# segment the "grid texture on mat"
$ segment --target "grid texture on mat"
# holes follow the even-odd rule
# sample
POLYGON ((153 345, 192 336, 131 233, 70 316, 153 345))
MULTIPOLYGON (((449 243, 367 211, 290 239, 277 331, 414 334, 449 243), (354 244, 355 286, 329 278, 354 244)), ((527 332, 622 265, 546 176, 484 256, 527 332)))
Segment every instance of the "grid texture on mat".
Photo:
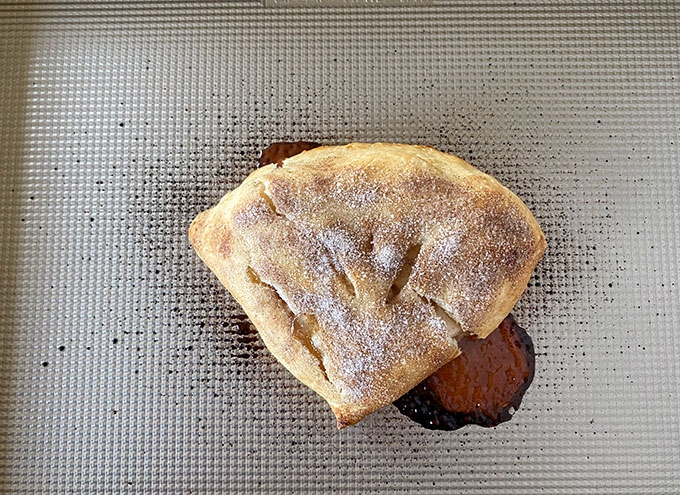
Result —
POLYGON ((442 3, 406 8, 265 8, 256 3, 45 2, 0 4, 0 490, 17 493, 273 493, 336 492, 525 494, 530 493, 680 493, 679 344, 680 140, 680 9, 675 2, 442 3), (193 253, 185 236, 189 221, 254 169, 259 150, 273 141, 299 139, 333 143, 380 140, 427 144, 461 156, 511 187, 531 207, 548 237, 548 251, 514 313, 534 338, 537 352, 536 378, 514 420, 491 430, 470 427, 450 434, 425 431, 389 407, 338 433, 327 405, 293 378, 269 355, 232 300, 193 253))

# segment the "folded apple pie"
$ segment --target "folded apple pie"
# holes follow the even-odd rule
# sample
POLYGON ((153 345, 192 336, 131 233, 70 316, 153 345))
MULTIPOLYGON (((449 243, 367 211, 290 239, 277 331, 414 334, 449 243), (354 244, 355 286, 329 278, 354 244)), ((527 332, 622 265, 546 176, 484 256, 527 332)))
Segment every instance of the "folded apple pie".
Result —
POLYGON ((198 254, 240 304, 257 329, 268 349, 292 374, 323 397, 333 409, 339 428, 354 424, 368 414, 394 401, 460 353, 456 342, 467 333, 484 338, 503 321, 523 291, 547 243, 532 213, 512 192, 462 160, 428 147, 378 143, 319 147, 256 170, 238 187, 224 196, 217 206, 199 214, 189 228, 189 238, 198 254))

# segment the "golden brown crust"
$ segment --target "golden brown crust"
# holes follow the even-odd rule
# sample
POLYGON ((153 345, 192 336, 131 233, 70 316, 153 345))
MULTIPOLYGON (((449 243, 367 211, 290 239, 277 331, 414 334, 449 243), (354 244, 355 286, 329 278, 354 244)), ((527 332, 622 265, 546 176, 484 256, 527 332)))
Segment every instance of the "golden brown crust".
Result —
POLYGON ((505 317, 524 290, 531 273, 545 249, 545 239, 534 217, 518 198, 492 178, 459 159, 426 147, 378 143, 316 148, 285 160, 281 168, 271 164, 253 172, 237 189, 225 195, 217 206, 197 216, 189 229, 189 238, 200 256, 243 307, 272 353, 299 379, 327 399, 341 427, 354 424, 370 412, 387 405, 458 354, 456 341, 465 331, 485 338, 505 317))

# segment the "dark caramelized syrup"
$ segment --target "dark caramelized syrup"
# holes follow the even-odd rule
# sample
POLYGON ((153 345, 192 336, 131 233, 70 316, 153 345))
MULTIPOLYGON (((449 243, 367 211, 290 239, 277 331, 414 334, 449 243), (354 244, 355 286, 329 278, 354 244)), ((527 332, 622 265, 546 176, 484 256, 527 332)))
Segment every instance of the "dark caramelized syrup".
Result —
POLYGON ((395 402, 400 412, 428 429, 453 430, 469 424, 491 427, 510 419, 520 404, 525 392, 533 380, 535 362, 533 344, 531 339, 524 329, 517 325, 512 315, 508 315, 494 332, 485 339, 463 337, 459 342, 461 355, 437 371, 395 402))
POLYGON ((278 166, 282 165, 283 160, 296 155, 303 151, 315 148, 321 146, 320 144, 312 142, 302 141, 296 142, 280 142, 274 143, 263 150, 259 159, 259 165, 263 166, 274 163, 278 166))

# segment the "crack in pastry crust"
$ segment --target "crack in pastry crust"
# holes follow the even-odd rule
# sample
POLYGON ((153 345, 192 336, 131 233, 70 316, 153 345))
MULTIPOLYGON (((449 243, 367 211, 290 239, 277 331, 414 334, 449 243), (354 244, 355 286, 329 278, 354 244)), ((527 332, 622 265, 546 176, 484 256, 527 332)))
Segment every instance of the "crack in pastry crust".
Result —
POLYGON ((316 358, 318 366, 327 382, 328 379, 325 368, 324 359, 322 354, 314 343, 314 337, 318 331, 318 322, 313 314, 295 314, 275 287, 262 281, 260 276, 252 267, 248 267, 247 272, 251 280, 255 283, 268 288, 279 298, 281 305, 286 311, 291 321, 290 331, 292 336, 300 342, 310 354, 316 358))
POLYGON ((388 144, 356 144, 340 147, 320 147, 285 160, 280 167, 269 165, 255 171, 235 190, 227 194, 216 207, 200 214, 190 227, 190 239, 198 253, 240 303, 257 328, 268 348, 294 375, 325 398, 334 410, 340 427, 355 423, 367 414, 393 401, 459 353, 456 341, 465 332, 485 337, 502 321, 525 288, 529 277, 545 248, 545 239, 533 216, 518 198, 492 178, 457 158, 425 147, 388 144), (247 271, 258 274, 256 281, 247 271))

